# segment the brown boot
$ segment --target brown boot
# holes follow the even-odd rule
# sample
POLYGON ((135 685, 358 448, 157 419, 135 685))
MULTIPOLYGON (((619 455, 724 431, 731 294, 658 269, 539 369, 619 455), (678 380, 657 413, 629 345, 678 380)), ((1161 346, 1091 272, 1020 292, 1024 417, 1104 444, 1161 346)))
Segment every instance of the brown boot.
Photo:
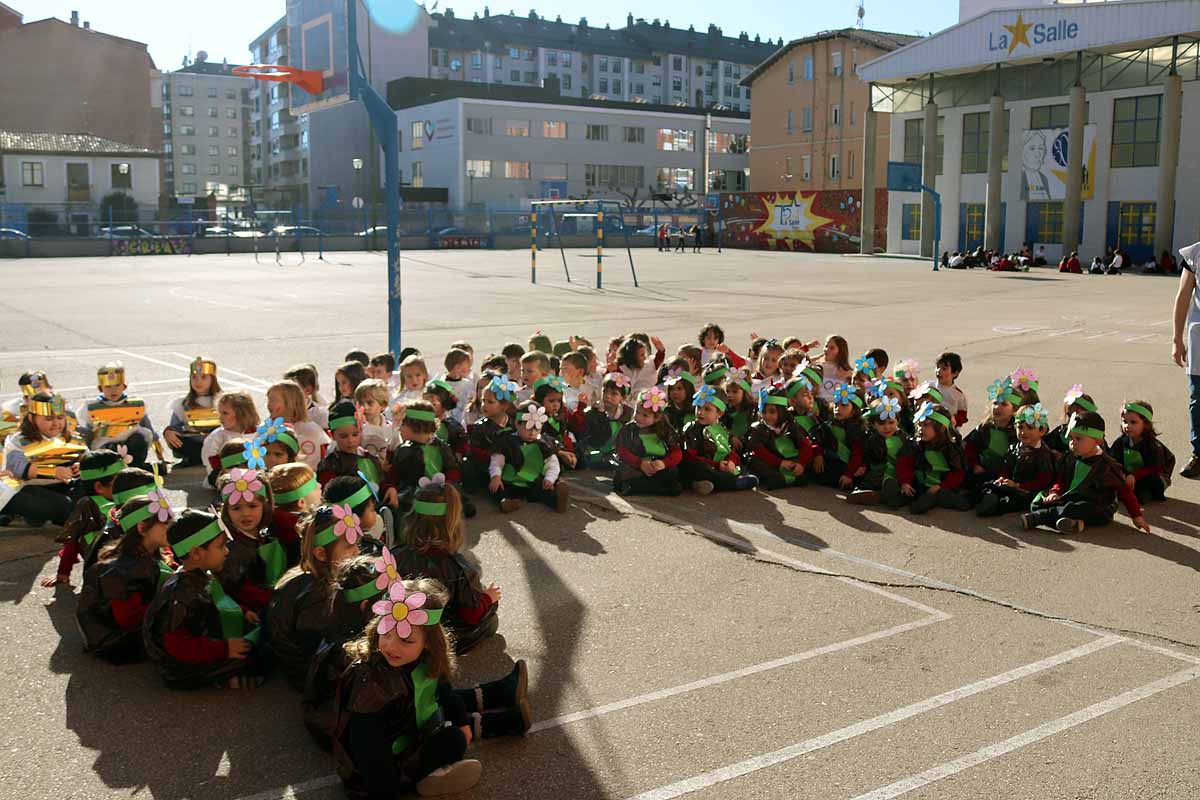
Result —
POLYGON ((566 512, 569 500, 569 488, 567 484, 560 482, 555 486, 555 511, 561 514, 566 512))
POLYGON ((500 501, 500 508, 503 513, 512 513, 519 509, 523 506, 523 501, 516 498, 506 498, 500 501))

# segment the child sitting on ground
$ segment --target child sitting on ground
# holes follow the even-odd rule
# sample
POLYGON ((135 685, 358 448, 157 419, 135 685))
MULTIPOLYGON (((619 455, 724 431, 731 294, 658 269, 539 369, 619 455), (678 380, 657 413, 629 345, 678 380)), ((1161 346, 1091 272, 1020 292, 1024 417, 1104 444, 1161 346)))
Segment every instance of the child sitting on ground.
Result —
POLYGON ((205 437, 222 425, 214 401, 222 393, 217 377, 217 366, 214 361, 198 357, 191 364, 189 376, 189 390, 186 396, 172 401, 168 424, 163 435, 175 456, 180 459, 180 468, 201 464, 201 453, 205 437))
POLYGON ((748 470, 758 478, 761 485, 770 491, 806 483, 805 473, 806 467, 812 456, 806 437, 793 424, 786 387, 777 386, 760 394, 759 418, 750 427, 745 448, 749 455, 748 470))
POLYGON ((1135 400, 1125 403, 1122 415, 1122 435, 1111 445, 1110 454, 1123 468, 1139 502, 1143 505, 1151 501, 1165 500, 1165 491, 1170 484, 1176 461, 1174 455, 1159 439, 1153 423, 1153 406, 1146 400, 1135 400))
POLYGON ((989 417, 966 436, 963 441, 964 451, 968 473, 968 488, 977 499, 984 487, 999 478, 1010 449, 1019 443, 1014 417, 1017 409, 1024 405, 1020 396, 1012 385, 1010 378, 995 380, 986 390, 992 406, 989 417))
MULTIPOLYGON (((300 447, 299 459, 315 470, 328 450, 331 440, 323 428, 312 422, 307 411, 305 394, 299 384, 289 380, 285 380, 276 383, 269 387, 266 395, 268 415, 272 418, 282 418, 284 422, 292 427, 300 447)), ((330 413, 326 410, 327 427, 330 413)))
POLYGON ((233 468, 219 482, 222 503, 220 516, 223 527, 229 534, 229 556, 215 573, 225 592, 252 614, 247 618, 256 623, 269 602, 275 585, 285 572, 298 561, 299 546, 290 547, 273 532, 274 504, 267 476, 255 469, 233 468))
POLYGON ((260 423, 260 419, 252 398, 247 391, 222 392, 217 401, 218 418, 222 426, 206 436, 201 451, 201 457, 208 470, 206 481, 209 486, 215 487, 217 478, 222 470, 220 454, 225 445, 231 440, 254 434, 260 423))
POLYGON ((328 424, 328 409, 324 399, 319 393, 319 377, 316 367, 311 364, 295 365, 283 374, 283 379, 292 381, 300 386, 305 397, 306 410, 307 418, 321 429, 325 429, 328 424))
POLYGON ((497 436, 510 429, 516 412, 515 401, 518 387, 504 375, 493 375, 480 397, 480 418, 472 424, 468 437, 468 457, 463 468, 466 485, 473 490, 481 488, 489 484, 488 466, 497 436))
POLYGON ((95 399, 80 405, 76 413, 80 435, 91 449, 115 449, 131 457, 133 466, 147 469, 149 449, 152 444, 159 445, 158 436, 147 414, 143 400, 128 396, 125 369, 120 362, 107 363, 99 369, 97 375, 99 394, 95 399))
POLYGON ((361 415, 360 429, 363 448, 382 462, 386 461, 390 453, 399 443, 399 434, 388 417, 388 411, 390 392, 386 382, 376 379, 366 379, 356 388, 354 399, 357 408, 361 415))
POLYGON ((91 548, 110 520, 110 511, 114 508, 113 495, 113 481, 125 466, 123 459, 115 452, 107 450, 86 452, 80 460, 79 488, 85 493, 76 503, 65 523, 62 536, 57 540, 63 545, 58 554, 59 561, 55 576, 42 579, 41 586, 50 587, 59 584, 70 585, 70 575, 82 552, 91 548))
POLYGON ((352 401, 343 400, 334 403, 330 409, 330 427, 334 446, 321 461, 316 470, 318 480, 323 486, 336 477, 361 475, 369 482, 376 485, 385 504, 395 507, 398 502, 398 492, 380 460, 361 446, 362 436, 357 407, 352 401))
POLYGON ((542 438, 542 429, 548 418, 545 410, 531 401, 518 407, 516 418, 516 429, 502 433, 496 439, 489 463, 489 491, 498 502, 501 511, 508 513, 518 510, 526 501, 542 502, 559 513, 565 513, 569 500, 569 487, 558 480, 561 470, 559 461, 552 445, 542 438))
POLYGON ((1036 495, 1049 489, 1054 481, 1059 455, 1043 443, 1043 438, 1048 428, 1048 416, 1040 403, 1033 406, 1021 406, 1016 415, 1018 444, 1009 448, 998 477, 983 486, 981 497, 976 508, 977 517, 987 517, 1028 510, 1036 495))
POLYGON ((679 465, 682 459, 682 450, 679 444, 678 434, 666 419, 664 412, 667 402, 667 393, 655 386, 640 393, 636 401, 633 421, 622 427, 616 438, 617 467, 614 476, 614 489, 619 495, 650 494, 677 496, 683 491, 679 481, 679 465))
POLYGON ((883 395, 877 398, 863 415, 869 429, 866 434, 863 447, 865 471, 856 481, 856 487, 846 499, 851 503, 865 505, 875 505, 881 502, 893 508, 901 506, 901 493, 897 473, 898 459, 905 446, 905 439, 899 425, 900 403, 898 398, 883 395))
MULTIPOLYGON (((1045 444, 1060 454, 1067 454, 1069 450, 1069 425, 1071 418, 1088 412, 1098 413, 1096 404, 1091 395, 1086 393, 1082 384, 1074 384, 1064 396, 1061 423, 1048 433, 1044 440, 1045 444)), ((1102 448, 1107 452, 1108 448, 1107 443, 1102 443, 1102 448)))
POLYGON ((446 407, 447 414, 461 425, 464 421, 464 414, 473 396, 475 386, 470 378, 472 363, 471 353, 466 350, 453 346, 447 353, 444 360, 445 373, 441 380, 445 382, 455 396, 456 402, 446 407))
POLYGON ((947 409, 951 411, 952 418, 957 428, 965 425, 968 419, 967 413, 968 409, 966 395, 956 383, 963 369, 961 357, 955 352, 943 352, 938 357, 936 363, 936 371, 937 387, 943 397, 947 409))
POLYGON ((626 403, 631 387, 631 378, 622 372, 612 372, 605 376, 602 386, 602 403, 597 407, 589 407, 584 414, 584 441, 589 464, 596 466, 611 464, 614 458, 617 436, 621 429, 634 418, 633 409, 626 403))
POLYGON ((737 491, 753 489, 760 483, 754 475, 742 474, 739 455, 732 447, 727 429, 719 422, 727 409, 723 390, 710 386, 702 386, 694 395, 692 402, 696 410, 694 419, 682 430, 683 458, 681 470, 684 485, 703 496, 715 491, 737 491))
POLYGON ((966 475, 962 448, 952 436, 953 426, 946 406, 924 403, 917 412, 918 434, 899 456, 897 462, 897 474, 904 503, 911 499, 910 510, 915 514, 924 514, 936 506, 965 511, 971 508, 970 500, 961 491, 966 475))

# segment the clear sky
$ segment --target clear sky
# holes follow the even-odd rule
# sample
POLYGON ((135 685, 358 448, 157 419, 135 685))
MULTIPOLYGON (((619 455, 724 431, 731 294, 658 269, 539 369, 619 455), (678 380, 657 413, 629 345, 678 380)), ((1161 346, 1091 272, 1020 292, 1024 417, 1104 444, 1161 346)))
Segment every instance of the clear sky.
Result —
MULTIPOLYGON (((53 16, 68 22, 74 9, 97 30, 147 43, 159 69, 179 69, 186 54, 206 50, 210 60, 242 63, 248 59, 248 43, 285 13, 284 0, 204 0, 198 3, 166 0, 4 0, 24 16, 27 22, 53 16)), ((727 36, 743 31, 766 38, 787 40, 834 28, 854 25, 858 0, 785 0, 781 2, 736 2, 709 0, 660 0, 652 3, 627 1, 597 7, 589 0, 527 1, 520 6, 493 0, 487 3, 492 14, 512 12, 526 16, 531 8, 542 15, 574 22, 586 15, 591 26, 623 26, 627 13, 648 19, 659 17, 677 27, 705 30, 711 22, 721 27, 727 36)), ((866 0, 866 28, 911 34, 938 31, 957 22, 958 0, 866 0)), ((439 12, 449 7, 460 17, 470 17, 483 9, 485 1, 439 0, 439 12)))

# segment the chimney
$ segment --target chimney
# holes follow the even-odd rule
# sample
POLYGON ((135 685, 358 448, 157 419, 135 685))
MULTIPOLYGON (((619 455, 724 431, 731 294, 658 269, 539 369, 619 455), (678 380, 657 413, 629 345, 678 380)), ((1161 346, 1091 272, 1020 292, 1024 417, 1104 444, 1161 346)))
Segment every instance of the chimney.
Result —
POLYGON ((83 24, 83 28, 86 30, 90 30, 90 21, 84 21, 83 24))
POLYGON ((79 17, 79 13, 76 9, 71 12, 71 25, 74 27, 78 27, 80 21, 79 17))
POLYGON ((634 18, 632 13, 627 13, 627 27, 632 28, 634 24, 634 18))
POLYGON ((490 11, 489 7, 485 4, 483 11, 483 17, 486 18, 490 17, 490 11))

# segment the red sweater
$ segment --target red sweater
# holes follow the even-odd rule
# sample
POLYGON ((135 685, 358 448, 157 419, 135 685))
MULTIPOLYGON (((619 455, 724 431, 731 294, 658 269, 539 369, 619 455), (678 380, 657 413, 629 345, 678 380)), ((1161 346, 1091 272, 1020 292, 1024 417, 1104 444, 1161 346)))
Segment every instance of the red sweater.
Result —
MULTIPOLYGON (((640 470, 643 458, 622 446, 617 449, 618 458, 624 463, 634 468, 640 470)), ((665 456, 661 458, 667 469, 677 467, 683 458, 683 450, 677 446, 669 450, 665 456)))
MULTIPOLYGON (((915 480, 915 467, 916 461, 914 456, 902 454, 897 459, 897 478, 902 485, 913 485, 915 480)), ((964 470, 952 470, 947 472, 938 486, 942 489, 957 489, 964 481, 966 474, 964 470)))

